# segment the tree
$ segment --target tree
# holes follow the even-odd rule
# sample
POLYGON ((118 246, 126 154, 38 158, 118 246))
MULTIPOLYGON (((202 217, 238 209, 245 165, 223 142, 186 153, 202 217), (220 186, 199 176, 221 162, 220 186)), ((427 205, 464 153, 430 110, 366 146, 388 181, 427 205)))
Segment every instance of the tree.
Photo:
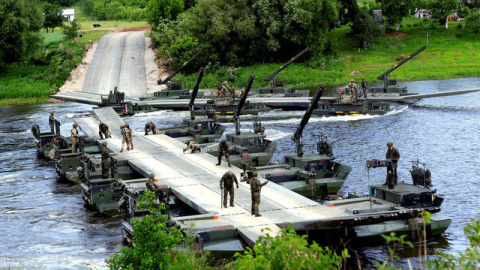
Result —
POLYGON ((0 67, 5 63, 11 63, 19 60, 26 55, 36 52, 42 46, 42 38, 39 32, 43 25, 43 21, 42 10, 36 1, 22 0, 2 0, 0 3, 0 27, 1 31, 0 38, 0 67))
POLYGON ((466 18, 465 23, 465 28, 466 30, 476 34, 480 33, 480 12, 476 11, 478 12, 473 12, 466 18))
POLYGON ((432 12, 432 17, 437 20, 438 20, 439 24, 445 24, 446 29, 448 29, 448 21, 447 16, 449 16, 452 12, 452 11, 457 9, 458 5, 458 0, 426 0, 426 4, 428 9, 432 12))
POLYGON ((65 18, 62 14, 62 10, 60 6, 58 5, 48 3, 44 3, 43 12, 44 10, 44 22, 43 26, 47 31, 48 34, 48 29, 51 28, 53 33, 55 27, 59 27, 62 26, 63 22, 64 22, 65 18))
POLYGON ((403 18, 409 15, 409 10, 413 9, 413 0, 381 0, 381 6, 383 14, 386 18, 387 23, 390 25, 396 25, 396 31, 398 31, 401 22, 403 18))
POLYGON ((319 246, 314 242, 309 246, 305 236, 300 236, 291 228, 286 229, 282 229, 278 235, 274 237, 270 236, 267 228, 265 232, 266 236, 259 237, 253 249, 248 248, 243 255, 238 253, 234 254, 236 259, 227 269, 321 269, 342 269, 342 261, 350 257, 347 249, 343 250, 341 256, 338 255, 327 247, 323 248, 319 246))
POLYGON ((344 24, 348 23, 349 22, 353 22, 354 18, 357 16, 359 9, 358 5, 357 0, 340 0, 338 1, 339 5, 338 12, 339 16, 339 20, 344 24))
POLYGON ((422 21, 420 25, 423 32, 426 33, 426 37, 427 37, 426 43, 428 44, 429 38, 429 33, 430 31, 435 29, 434 25, 433 24, 432 20, 428 19, 422 19, 422 21))
POLYGON ((285 53, 303 47, 310 46, 316 55, 321 53, 325 45, 326 33, 335 26, 338 20, 338 14, 336 1, 324 0, 260 0, 255 2, 253 6, 258 17, 259 24, 263 27, 266 34, 268 50, 272 52, 277 52, 283 48, 285 53))
POLYGON ((78 35, 78 30, 82 29, 78 19, 74 19, 70 24, 64 24, 63 27, 63 33, 65 40, 72 40, 75 42, 76 42, 76 38, 78 35))
POLYGON ((183 0, 150 0, 147 5, 146 18, 148 23, 154 27, 155 27, 160 23, 161 19, 171 20, 175 20, 179 14, 183 11, 184 7, 183 0))
POLYGON ((351 29, 355 36, 359 38, 361 45, 366 49, 368 45, 372 43, 377 39, 384 35, 384 28, 374 21, 372 16, 365 11, 367 10, 361 9, 360 10, 351 27, 351 29))

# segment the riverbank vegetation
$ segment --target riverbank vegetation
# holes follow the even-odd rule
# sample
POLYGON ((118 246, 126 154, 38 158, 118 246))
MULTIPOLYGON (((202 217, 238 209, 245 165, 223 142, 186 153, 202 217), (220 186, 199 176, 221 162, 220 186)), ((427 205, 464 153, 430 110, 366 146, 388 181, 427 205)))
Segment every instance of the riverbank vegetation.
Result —
MULTIPOLYGON (((64 71, 80 63, 83 45, 90 40, 97 40, 106 33, 101 29, 119 28, 136 26, 148 31, 146 20, 152 25, 151 35, 158 49, 157 58, 171 59, 169 67, 173 71, 199 50, 204 53, 174 78, 188 88, 193 87, 199 66, 207 67, 201 88, 214 88, 233 72, 236 79, 233 87, 238 89, 244 86, 250 73, 257 75, 253 87, 266 87, 270 84, 262 80, 307 46, 312 49, 279 74, 286 86, 314 90, 321 83, 331 89, 345 85, 353 78, 358 82, 364 76, 368 83, 377 82, 376 78, 405 57, 424 45, 429 47, 413 59, 392 73, 400 81, 456 78, 478 76, 480 40, 480 15, 477 10, 479 3, 467 3, 461 7, 449 0, 415 1, 415 6, 409 0, 399 9, 392 9, 393 0, 378 2, 370 0, 355 1, 351 0, 328 1, 324 0, 275 1, 271 0, 249 1, 192 0, 185 1, 139 0, 110 1, 98 0, 51 0, 40 1, 65 8, 73 6, 81 28, 76 45, 65 41, 62 34, 62 28, 46 25, 41 6, 26 0, 6 0, 0 4, 5 7, 2 16, 10 19, 2 21, 2 27, 10 25, 8 33, 0 37, 0 103, 7 103, 4 99, 37 99, 28 103, 46 101, 51 89, 58 89, 68 77, 64 71), (62 42, 67 49, 72 49, 75 56, 72 66, 66 65, 59 69, 59 63, 50 61, 62 42), (454 9, 466 20, 445 22, 450 13, 442 13, 445 8, 442 1, 448 2, 447 9, 454 9), (414 8, 431 8, 432 19, 414 18, 414 8), (372 15, 373 9, 382 9, 385 25, 381 26, 374 21, 372 15), (60 71, 63 76, 53 76, 52 72, 60 71), (327 67, 321 70, 322 62, 327 67), (93 24, 101 25, 94 29, 93 24)), ((54 16, 58 8, 49 7, 54 16)))

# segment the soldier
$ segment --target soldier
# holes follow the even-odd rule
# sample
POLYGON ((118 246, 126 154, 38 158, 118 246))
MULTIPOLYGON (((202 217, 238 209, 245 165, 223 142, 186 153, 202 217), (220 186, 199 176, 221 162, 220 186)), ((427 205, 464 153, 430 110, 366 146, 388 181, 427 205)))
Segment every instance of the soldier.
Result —
POLYGON ((72 150, 72 153, 76 153, 77 151, 78 142, 78 138, 82 137, 78 134, 77 128, 79 124, 75 123, 72 125, 73 127, 71 131, 72 150))
POLYGON ((325 63, 323 62, 322 61, 321 68, 322 71, 326 69, 325 63))
POLYGON ((231 171, 229 171, 223 175, 220 181, 220 189, 222 189, 222 182, 223 184, 223 194, 224 192, 223 199, 223 205, 226 209, 227 207, 227 196, 229 192, 230 194, 230 206, 234 208, 234 188, 233 183, 234 181, 238 190, 239 187, 236 175, 231 171))
POLYGON ((366 100, 367 97, 367 84, 364 77, 362 77, 362 85, 363 95, 366 100))
POLYGON ((229 75, 228 81, 233 84, 235 81, 234 76, 232 72, 230 72, 229 75))
POLYGON ((55 123, 54 114, 53 110, 50 114, 49 119, 49 123, 52 135, 53 133, 54 135, 54 127, 55 123))
POLYGON ((194 140, 188 140, 188 139, 183 142, 188 145, 187 146, 187 147, 183 149, 183 153, 184 153, 189 149, 191 149, 191 152, 192 154, 196 152, 197 151, 201 152, 201 149, 198 143, 194 140))
POLYGON ((218 163, 215 165, 221 165, 221 162, 222 156, 225 156, 228 163, 228 166, 231 167, 231 163, 230 163, 228 150, 229 148, 228 144, 224 138, 219 144, 218 149, 218 163))
POLYGON ((102 178, 105 179, 109 177, 109 171, 110 167, 109 156, 110 158, 109 152, 107 148, 107 142, 102 142, 102 150, 101 154, 102 158, 102 178))
POLYGON ((145 130, 144 128, 145 134, 145 135, 149 135, 148 134, 151 130, 154 135, 156 134, 156 127, 153 122, 149 122, 145 124, 145 130))
POLYGON ((231 90, 229 86, 228 87, 228 82, 226 81, 224 81, 222 86, 222 90, 221 91, 223 96, 227 96, 229 95, 231 90))
POLYGON ((151 191, 155 193, 157 193, 159 189, 157 185, 153 182, 155 181, 154 178, 155 177, 154 174, 149 174, 148 179, 149 177, 147 184, 146 182, 146 187, 151 191))
POLYGON ((397 185, 398 176, 397 173, 397 164, 400 157, 399 151, 394 147, 392 142, 388 142, 387 145, 388 149, 386 155, 386 159, 391 162, 388 164, 387 169, 387 177, 386 182, 382 185, 388 185, 388 189, 393 189, 395 185, 397 185))
POLYGON ((128 124, 125 124, 120 126, 122 137, 123 135, 122 142, 122 146, 120 152, 123 152, 123 150, 125 142, 127 143, 127 150, 128 152, 131 148, 133 151, 133 144, 131 140, 132 129, 131 128, 128 124))
POLYGON ((348 86, 350 89, 351 94, 352 98, 352 103, 355 104, 356 104, 357 98, 358 93, 356 84, 355 83, 354 79, 351 79, 351 81, 349 85, 348 86))
POLYGON ((255 170, 252 174, 252 179, 249 180, 251 186, 252 200, 252 215, 255 215, 255 217, 260 217, 259 210, 260 199, 260 195, 262 187, 269 183, 268 179, 265 183, 262 184, 257 178, 258 174, 255 170))
POLYGON ((111 136, 110 134, 108 125, 104 124, 106 123, 101 122, 99 125, 99 135, 101 139, 106 138, 111 138, 111 136))

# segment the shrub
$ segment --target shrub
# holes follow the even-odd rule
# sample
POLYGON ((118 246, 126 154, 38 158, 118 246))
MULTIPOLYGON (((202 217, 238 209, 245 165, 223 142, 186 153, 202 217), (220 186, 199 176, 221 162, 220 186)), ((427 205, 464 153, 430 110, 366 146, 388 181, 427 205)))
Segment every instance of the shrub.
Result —
POLYGON ((480 33, 480 12, 473 12, 466 18, 465 23, 465 29, 470 32, 473 33, 480 33))

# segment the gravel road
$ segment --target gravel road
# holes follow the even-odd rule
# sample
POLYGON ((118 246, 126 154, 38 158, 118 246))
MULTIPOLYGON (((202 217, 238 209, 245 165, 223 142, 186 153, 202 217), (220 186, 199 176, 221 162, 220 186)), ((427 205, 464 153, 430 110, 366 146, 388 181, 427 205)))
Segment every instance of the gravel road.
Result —
POLYGON ((93 59, 86 75, 83 87, 83 91, 103 94, 107 94, 117 86, 119 91, 125 92, 125 96, 132 97, 145 96, 147 87, 145 63, 145 55, 146 47, 144 31, 133 32, 110 33, 101 38, 96 49, 93 59))

